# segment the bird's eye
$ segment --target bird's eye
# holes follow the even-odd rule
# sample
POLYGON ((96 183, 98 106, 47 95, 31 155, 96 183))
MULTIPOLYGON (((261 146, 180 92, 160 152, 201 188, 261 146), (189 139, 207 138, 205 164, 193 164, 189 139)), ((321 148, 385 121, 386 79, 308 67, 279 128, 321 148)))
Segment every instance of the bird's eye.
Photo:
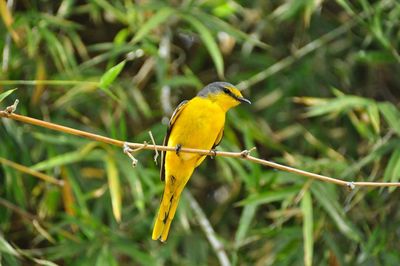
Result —
POLYGON ((230 90, 228 88, 224 87, 223 90, 223 92, 228 94, 229 92, 230 94, 230 90))

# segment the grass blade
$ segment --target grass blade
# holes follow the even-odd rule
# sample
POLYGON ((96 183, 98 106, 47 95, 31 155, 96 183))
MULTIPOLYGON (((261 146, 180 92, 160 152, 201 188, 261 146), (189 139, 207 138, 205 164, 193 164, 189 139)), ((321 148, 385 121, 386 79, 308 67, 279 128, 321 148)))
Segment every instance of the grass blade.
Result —
POLYGON ((313 209, 311 195, 309 191, 307 191, 304 195, 301 202, 301 208, 303 215, 303 228, 304 250, 304 262, 305 266, 310 266, 312 265, 313 257, 313 209))
POLYGON ((121 190, 119 176, 118 169, 114 160, 112 156, 110 154, 106 159, 106 163, 108 182, 110 191, 113 214, 117 222, 121 222, 121 190))
POLYGON ((75 216, 76 213, 75 208, 75 199, 71 185, 70 180, 68 176, 68 171, 66 171, 65 167, 61 167, 61 175, 64 182, 64 186, 62 188, 62 197, 64 208, 67 214, 73 216, 75 216))
POLYGON ((141 26, 139 31, 136 34, 132 42, 135 43, 139 41, 144 37, 153 29, 160 25, 160 24, 164 22, 175 12, 174 9, 172 9, 168 7, 163 7, 165 8, 160 9, 157 13, 150 18, 145 24, 141 26))
POLYGON ((51 157, 51 158, 38 163, 30 167, 32 170, 41 171, 53 168, 57 166, 65 165, 81 161, 86 160, 100 159, 104 151, 98 150, 92 150, 99 144, 92 142, 82 147, 84 148, 77 151, 70 152, 62 154, 57 156, 51 157))
POLYGON ((16 90, 17 90, 16 87, 15 89, 11 89, 4 92, 0 94, 0 102, 2 102, 2 101, 16 90))
MULTIPOLYGON (((384 181, 397 182, 400 180, 400 149, 395 149, 390 158, 384 173, 384 181)), ((393 187, 389 188, 390 193, 391 192, 396 189, 396 187, 393 187)))
POLYGON ((196 10, 196 11, 192 13, 198 18, 203 21, 207 22, 207 26, 211 26, 218 31, 222 31, 227 33, 231 35, 235 38, 244 42, 247 42, 255 45, 263 49, 267 49, 271 47, 270 46, 252 35, 242 31, 238 29, 229 23, 223 20, 222 19, 212 15, 207 12, 203 12, 196 10))
POLYGON ((2 235, 0 235, 0 254, 4 252, 5 253, 10 254, 14 256, 18 257, 20 256, 16 249, 11 246, 11 244, 10 244, 4 239, 2 235))
POLYGON ((394 105, 390 103, 381 103, 383 104, 379 104, 378 107, 380 111, 384 117, 389 126, 400 136, 400 113, 394 105))
POLYGON ((208 28, 199 20, 192 16, 185 15, 181 15, 187 22, 191 24, 200 35, 200 37, 204 43, 207 49, 211 56, 217 71, 219 77, 223 79, 224 73, 224 64, 222 55, 219 49, 217 44, 208 28))
POLYGON ((104 90, 108 90, 109 87, 116 78, 120 73, 125 65, 126 61, 125 60, 112 67, 102 75, 102 76, 99 83, 99 87, 104 90))
POLYGON ((235 238, 235 248, 239 248, 245 237, 247 232, 249 229, 251 222, 253 219, 257 209, 257 205, 255 204, 250 204, 245 206, 242 212, 239 223, 239 227, 236 233, 235 238))
POLYGON ((348 219, 345 216, 343 209, 341 209, 337 201, 334 197, 333 193, 329 192, 325 185, 315 183, 311 186, 311 190, 314 196, 321 206, 327 213, 331 217, 333 221, 341 232, 350 239, 356 241, 360 241, 360 236, 358 232, 348 219))
POLYGON ((119 101, 115 94, 113 94, 109 88, 109 87, 114 81, 120 73, 125 65, 126 61, 125 60, 112 67, 107 71, 104 73, 100 79, 99 86, 103 91, 113 99, 117 101, 119 101))
POLYGON ((255 204, 257 205, 264 204, 277 201, 281 201, 288 198, 289 197, 293 197, 299 192, 300 188, 299 186, 292 186, 294 187, 287 188, 283 188, 277 191, 268 191, 253 195, 251 195, 245 199, 239 202, 238 205, 241 206, 249 204, 255 204))
POLYGON ((375 132, 378 134, 380 133, 380 123, 379 110, 377 105, 375 102, 371 102, 371 105, 368 106, 367 109, 370 120, 375 132))
POLYGON ((355 96, 342 96, 337 98, 331 99, 325 103, 319 102, 315 105, 309 108, 307 115, 309 117, 313 117, 320 116, 333 113, 344 113, 350 110, 353 110, 357 108, 364 108, 370 104, 370 101, 364 98, 355 96))

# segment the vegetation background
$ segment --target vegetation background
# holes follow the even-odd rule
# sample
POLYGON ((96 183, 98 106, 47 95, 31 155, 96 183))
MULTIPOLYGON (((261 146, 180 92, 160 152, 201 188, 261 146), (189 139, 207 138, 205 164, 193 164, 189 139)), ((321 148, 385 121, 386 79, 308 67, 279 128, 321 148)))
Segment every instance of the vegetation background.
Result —
MULTIPOLYGON (((400 3, 396 0, 370 1, 366 0, 218 1, 204 0, 158 1, 100 0, 80 1, 0 0, 0 49, 1 55, 0 92, 18 88, 0 103, 2 109, 19 99, 17 113, 122 140, 134 142, 150 141, 149 130, 158 144, 162 142, 169 116, 181 100, 192 98, 207 82, 225 80, 238 85, 254 104, 230 111, 220 150, 235 151, 257 147, 254 155, 298 168, 351 181, 398 181, 400 177, 400 55, 400 3)), ((151 230, 163 187, 153 153, 145 150, 135 154, 140 163, 133 169, 129 158, 118 148, 70 135, 24 124, 3 118, 0 124, 0 265, 217 265, 221 264, 189 203, 196 199, 223 246, 219 252, 225 252, 231 265, 400 265, 400 194, 398 190, 357 188, 352 191, 330 184, 267 168, 238 159, 220 157, 207 160, 194 174, 186 189, 191 192, 182 198, 167 244, 151 241, 151 230), (65 182, 62 186, 35 177, 39 172, 65 182), (25 166, 35 174, 26 174, 25 166)))

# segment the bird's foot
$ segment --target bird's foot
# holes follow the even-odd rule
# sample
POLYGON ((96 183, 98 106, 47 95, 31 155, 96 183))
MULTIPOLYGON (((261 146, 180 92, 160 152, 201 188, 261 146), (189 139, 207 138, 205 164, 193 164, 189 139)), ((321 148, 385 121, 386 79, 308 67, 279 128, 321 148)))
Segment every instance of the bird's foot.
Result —
POLYGON ((178 157, 181 150, 182 146, 181 144, 177 144, 175 148, 176 155, 178 155, 178 157))
POLYGON ((210 158, 213 159, 215 158, 217 154, 217 150, 215 149, 211 149, 210 152, 211 153, 210 158))

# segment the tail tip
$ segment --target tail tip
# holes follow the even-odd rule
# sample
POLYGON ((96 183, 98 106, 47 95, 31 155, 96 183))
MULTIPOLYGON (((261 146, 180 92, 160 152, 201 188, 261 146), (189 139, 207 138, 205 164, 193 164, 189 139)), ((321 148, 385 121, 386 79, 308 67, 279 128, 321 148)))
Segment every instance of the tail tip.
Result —
POLYGON ((164 244, 165 242, 166 244, 166 239, 164 239, 160 236, 158 237, 154 237, 153 235, 152 240, 159 241, 164 244))

